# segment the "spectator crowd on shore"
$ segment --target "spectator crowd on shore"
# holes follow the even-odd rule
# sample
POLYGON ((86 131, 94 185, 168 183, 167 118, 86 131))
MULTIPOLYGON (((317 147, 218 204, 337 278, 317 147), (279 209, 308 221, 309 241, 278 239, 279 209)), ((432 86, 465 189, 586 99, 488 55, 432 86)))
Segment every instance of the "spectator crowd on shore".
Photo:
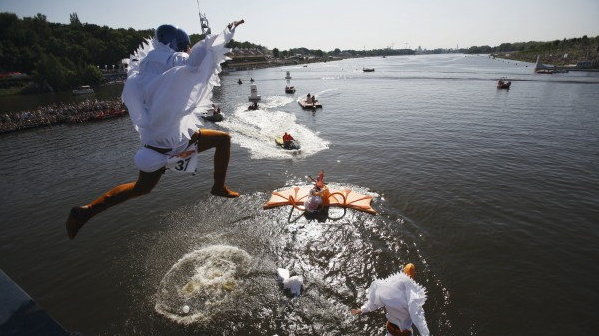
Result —
POLYGON ((127 114, 126 108, 119 98, 107 100, 90 99, 80 102, 68 104, 62 103, 53 104, 40 107, 33 110, 0 114, 0 133, 5 133, 17 131, 30 128, 41 127, 65 123, 69 124, 108 119, 123 116, 127 114))

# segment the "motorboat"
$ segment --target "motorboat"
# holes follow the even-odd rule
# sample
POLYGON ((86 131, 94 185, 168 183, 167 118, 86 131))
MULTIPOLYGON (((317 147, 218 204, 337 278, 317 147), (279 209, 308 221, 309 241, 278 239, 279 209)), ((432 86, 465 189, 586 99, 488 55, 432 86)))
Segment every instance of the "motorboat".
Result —
POLYGON ((315 103, 307 102, 309 101, 305 98, 298 101, 298 102, 301 107, 305 109, 311 109, 322 108, 322 104, 317 100, 315 103))
POLYGON ((258 110, 259 108, 258 104, 253 104, 249 106, 248 105, 248 110, 258 110))
POLYGON ((202 118, 205 120, 213 122, 219 122, 224 120, 224 116, 220 112, 216 113, 215 114, 213 109, 209 109, 206 114, 202 115, 202 118))
POLYGON ((276 144, 284 149, 289 150, 297 150, 301 149, 301 147, 298 141, 294 139, 294 140, 289 141, 286 143, 284 142, 282 137, 277 137, 276 136, 275 141, 276 144))
POLYGON ((373 72, 376 70, 373 68, 363 68, 363 70, 362 68, 363 72, 373 72))
POLYGON ((563 73, 567 73, 570 71, 563 69, 537 69, 536 68, 535 73, 540 74, 548 74, 563 73))
POLYGON ((85 86, 81 86, 76 89, 72 90, 72 92, 74 95, 78 95, 89 94, 94 93, 94 90, 88 85, 83 85, 85 86))
POLYGON ((507 89, 509 90, 511 85, 511 81, 507 81, 506 79, 502 78, 501 80, 500 78, 497 84, 497 89, 507 89))
POLYGON ((218 112, 216 114, 214 108, 211 108, 205 112, 207 113, 200 116, 205 120, 213 122, 219 122, 225 119, 222 113, 220 113, 220 108, 218 108, 218 112))
POLYGON ((291 86, 286 86, 285 89, 285 93, 290 94, 292 94, 296 92, 296 91, 295 87, 291 86))
POLYGON ((219 122, 224 120, 224 119, 223 115, 219 113, 219 114, 206 115, 202 115, 202 118, 208 121, 215 122, 219 122))

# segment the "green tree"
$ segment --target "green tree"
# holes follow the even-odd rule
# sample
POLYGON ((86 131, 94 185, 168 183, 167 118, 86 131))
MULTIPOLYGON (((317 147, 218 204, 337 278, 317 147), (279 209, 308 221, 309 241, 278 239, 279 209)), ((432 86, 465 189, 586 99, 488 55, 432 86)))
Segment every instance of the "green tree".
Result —
POLYGON ((81 23, 76 12, 74 12, 70 14, 70 24, 76 26, 81 26, 81 23))
POLYGON ((95 66, 91 65, 85 65, 79 69, 76 75, 76 80, 77 84, 82 85, 95 85, 100 83, 103 79, 101 71, 95 66))
POLYGON ((273 57, 278 58, 279 58, 280 54, 280 52, 278 48, 273 48, 272 52, 273 56, 273 57))
POLYGON ((34 70, 34 79, 39 86, 42 87, 49 85, 52 90, 59 90, 67 88, 68 84, 67 80, 71 78, 72 74, 68 69, 66 69, 56 57, 52 55, 42 55, 34 70))

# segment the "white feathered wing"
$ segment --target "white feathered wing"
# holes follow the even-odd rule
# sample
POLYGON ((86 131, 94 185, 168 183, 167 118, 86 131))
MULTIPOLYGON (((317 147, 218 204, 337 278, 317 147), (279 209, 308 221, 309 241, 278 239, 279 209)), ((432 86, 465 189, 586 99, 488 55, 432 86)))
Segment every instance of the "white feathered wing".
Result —
POLYGON ((163 73, 159 78, 144 86, 143 91, 138 83, 139 79, 139 64, 152 49, 152 43, 145 42, 134 55, 137 60, 129 70, 127 82, 123 91, 123 97, 128 96, 127 105, 131 119, 136 129, 142 136, 142 140, 151 133, 152 143, 167 148, 174 148, 190 139, 194 132, 202 125, 201 118, 202 112, 211 106, 212 89, 220 84, 219 74, 221 70, 221 63, 229 58, 225 55, 231 50, 225 47, 226 43, 231 40, 235 29, 224 32, 218 35, 209 35, 203 40, 195 44, 186 65, 174 67, 163 73))

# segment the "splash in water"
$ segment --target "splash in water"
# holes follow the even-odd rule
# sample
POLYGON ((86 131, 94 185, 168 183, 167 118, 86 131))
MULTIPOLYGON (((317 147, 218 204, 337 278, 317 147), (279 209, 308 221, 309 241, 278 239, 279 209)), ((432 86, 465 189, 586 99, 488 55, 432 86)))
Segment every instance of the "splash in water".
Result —
POLYGON ((159 287, 155 309, 158 313, 177 323, 186 324, 207 322, 211 320, 214 313, 218 311, 221 305, 225 305, 239 292, 243 290, 244 277, 249 271, 252 258, 247 252, 236 247, 223 245, 213 245, 184 255, 167 273, 162 280, 159 287))

